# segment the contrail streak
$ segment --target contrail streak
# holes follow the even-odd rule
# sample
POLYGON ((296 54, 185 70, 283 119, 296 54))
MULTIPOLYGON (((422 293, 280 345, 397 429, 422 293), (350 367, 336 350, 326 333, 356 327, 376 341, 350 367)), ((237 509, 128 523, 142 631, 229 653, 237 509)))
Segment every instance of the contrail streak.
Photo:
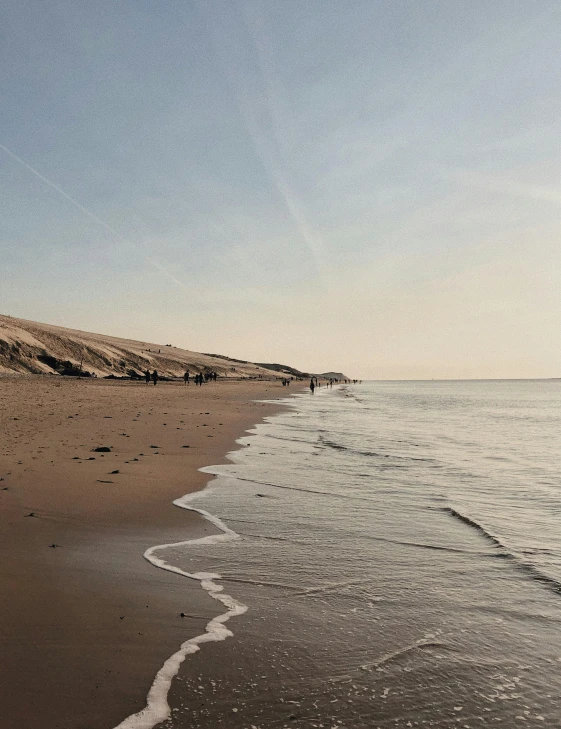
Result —
MULTIPOLYGON (((264 49, 257 41, 257 31, 248 27, 248 19, 241 17, 255 47, 258 58, 258 68, 265 90, 265 98, 267 102, 267 112, 274 139, 270 138, 269 130, 264 127, 264 121, 259 118, 258 110, 253 100, 253 86, 245 79, 242 66, 238 70, 229 54, 229 48, 219 36, 220 21, 210 4, 199 3, 201 16, 207 24, 209 36, 213 44, 216 55, 221 65, 224 76, 230 87, 236 100, 241 119, 264 170, 283 203, 288 214, 298 234, 305 245, 314 263, 316 271, 322 282, 324 278, 322 264, 324 249, 321 237, 313 231, 305 216, 299 203, 288 182, 289 176, 283 172, 283 167, 278 148, 279 142, 277 133, 281 126, 278 116, 276 98, 275 80, 271 65, 264 49)), ((227 40, 230 44, 235 43, 235 38, 227 40)))
POLYGON ((130 243, 126 238, 113 229, 106 223, 93 213, 82 205, 53 182, 40 173, 4 145, 0 144, 0 148, 11 157, 27 169, 34 175, 42 181, 54 189, 96 222, 117 237, 125 242, 130 243))
POLYGON ((24 167, 40 180, 52 188, 69 201, 76 207, 119 240, 131 247, 141 251, 145 258, 145 260, 157 270, 162 273, 175 283, 186 290, 188 290, 187 286, 168 271, 164 266, 145 255, 140 246, 127 238, 114 229, 94 213, 85 207, 56 184, 43 175, 4 145, 0 143, 0 147, 6 154, 24 167))

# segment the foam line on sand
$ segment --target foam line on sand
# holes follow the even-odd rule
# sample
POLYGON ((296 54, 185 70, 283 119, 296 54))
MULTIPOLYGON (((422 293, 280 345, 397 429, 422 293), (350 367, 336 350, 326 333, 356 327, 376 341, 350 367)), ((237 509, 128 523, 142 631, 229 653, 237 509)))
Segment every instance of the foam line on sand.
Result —
POLYGON ((205 633, 189 639, 183 643, 177 651, 166 660, 158 672, 147 695, 146 706, 140 711, 124 719, 115 729, 150 729, 169 718, 171 712, 167 699, 172 680, 178 672, 181 664, 187 656, 196 652, 200 649, 201 644, 225 640, 234 634, 224 625, 231 618, 247 612, 248 607, 223 592, 223 587, 215 582, 220 579, 220 574, 203 572, 189 573, 167 562, 160 554, 167 549, 196 544, 204 544, 211 545, 240 538, 238 534, 229 528, 217 517, 204 510, 194 508, 188 503, 203 495, 208 495, 208 491, 204 490, 186 495, 174 501, 174 505, 198 513, 220 529, 222 533, 176 543, 158 545, 147 549, 143 556, 156 567, 199 581, 203 589, 227 608, 225 612, 209 621, 205 628, 205 633))

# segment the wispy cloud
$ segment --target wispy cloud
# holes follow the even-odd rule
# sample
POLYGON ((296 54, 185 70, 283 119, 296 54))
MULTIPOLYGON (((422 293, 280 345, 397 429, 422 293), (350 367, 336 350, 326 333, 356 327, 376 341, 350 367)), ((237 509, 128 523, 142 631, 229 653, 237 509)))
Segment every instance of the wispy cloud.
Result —
POLYGON ((503 176, 496 176, 480 173, 470 169, 465 170, 455 169, 444 173, 446 177, 451 178, 458 182, 492 193, 497 193, 532 200, 541 200, 561 205, 561 188, 553 188, 536 184, 528 183, 503 176))

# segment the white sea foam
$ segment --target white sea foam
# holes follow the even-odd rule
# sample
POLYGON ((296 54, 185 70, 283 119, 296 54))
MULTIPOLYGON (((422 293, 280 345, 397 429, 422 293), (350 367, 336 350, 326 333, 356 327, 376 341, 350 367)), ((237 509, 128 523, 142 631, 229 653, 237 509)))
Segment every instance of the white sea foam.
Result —
POLYGON ((226 612, 214 618, 206 625, 205 633, 185 641, 175 653, 168 658, 158 672, 149 691, 145 708, 122 721, 115 729, 149 729, 170 717, 170 709, 167 698, 172 681, 186 657, 198 651, 202 643, 220 641, 234 635, 224 624, 231 618, 245 613, 248 607, 223 592, 223 587, 215 582, 220 578, 220 574, 203 572, 189 573, 176 566, 169 564, 161 555, 166 549, 196 544, 213 544, 238 539, 239 535, 224 524, 220 519, 206 511, 192 507, 188 504, 203 494, 208 495, 208 491, 199 491, 182 497, 172 502, 178 507, 197 512, 222 531, 222 533, 176 543, 159 545, 149 548, 143 556, 156 567, 199 581, 203 589, 227 608, 226 612))
MULTIPOLYGON (((211 545, 241 538, 240 536, 217 517, 206 510, 193 508, 189 503, 201 497, 208 497, 212 489, 207 487, 199 491, 187 494, 173 501, 174 505, 184 509, 196 512, 218 528, 222 533, 179 542, 159 545, 150 548, 142 555, 156 567, 199 581, 203 589, 226 607, 227 611, 212 619, 205 627, 205 633, 185 641, 175 653, 168 658, 158 672, 147 695, 146 706, 140 711, 128 717, 118 724, 114 729, 150 729, 169 718, 171 711, 167 699, 172 680, 177 674, 181 664, 187 656, 198 651, 201 644, 225 640, 234 634, 224 625, 230 618, 246 613, 248 607, 222 591, 224 587, 215 583, 221 578, 220 574, 203 572, 189 573, 176 566, 169 564, 160 554, 167 549, 192 545, 211 545)), ((209 466, 198 469, 202 472, 212 475, 223 475, 223 481, 228 480, 221 470, 220 466, 209 466)), ((229 460, 236 461, 236 451, 226 454, 229 460)), ((249 435, 235 441, 239 445, 245 444, 249 435)), ((256 431, 248 430, 248 435, 256 431)), ((291 398, 286 398, 289 403, 291 398)), ((278 404, 278 400, 272 402, 278 404)))

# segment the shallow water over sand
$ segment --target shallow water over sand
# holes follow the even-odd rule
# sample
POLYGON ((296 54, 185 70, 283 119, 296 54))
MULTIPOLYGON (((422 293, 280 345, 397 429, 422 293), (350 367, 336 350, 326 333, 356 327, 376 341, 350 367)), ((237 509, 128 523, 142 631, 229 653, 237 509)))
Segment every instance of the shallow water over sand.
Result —
POLYGON ((367 383, 330 389, 294 398, 292 409, 257 427, 228 465, 208 469, 219 475, 194 505, 218 516, 242 538, 214 545, 198 544, 168 548, 164 559, 188 573, 219 573, 225 591, 250 609, 227 624, 235 636, 188 657, 172 687, 170 727, 406 727, 561 726, 561 454, 558 446, 561 421, 561 382, 483 382, 367 383))

